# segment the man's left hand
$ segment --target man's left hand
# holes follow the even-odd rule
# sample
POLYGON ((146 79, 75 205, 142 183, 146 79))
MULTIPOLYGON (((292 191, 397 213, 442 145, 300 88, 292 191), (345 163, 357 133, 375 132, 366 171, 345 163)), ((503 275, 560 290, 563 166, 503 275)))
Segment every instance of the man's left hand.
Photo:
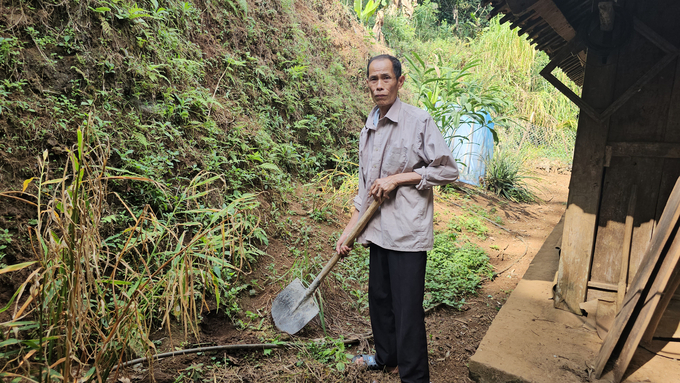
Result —
POLYGON ((394 178, 394 176, 389 176, 387 177, 378 179, 374 182, 369 191, 369 195, 373 196, 375 200, 376 200, 382 203, 385 199, 389 199, 389 193, 395 189, 399 185, 394 178))

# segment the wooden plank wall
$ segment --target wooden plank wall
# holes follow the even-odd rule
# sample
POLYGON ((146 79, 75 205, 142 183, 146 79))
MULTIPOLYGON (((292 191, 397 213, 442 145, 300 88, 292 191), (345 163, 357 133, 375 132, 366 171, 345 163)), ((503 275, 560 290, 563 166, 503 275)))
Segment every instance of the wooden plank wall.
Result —
MULTIPOLYGON (((580 313, 579 305, 585 299, 595 233, 605 158, 604 154, 608 136, 609 122, 598 122, 585 113, 580 113, 574 155, 567 208, 565 214, 565 225, 562 242, 562 251, 558 271, 555 301, 556 307, 580 313)), ((603 56, 593 52, 588 52, 588 61, 598 63, 598 65, 587 66, 581 98, 587 103, 597 110, 602 111, 614 101, 614 88, 618 53, 603 56)))
MULTIPOLYGON (((555 306, 580 313, 578 304, 587 300, 601 298, 614 300, 620 276, 625 221, 632 185, 637 188, 628 277, 628 282, 633 278, 675 181, 680 175, 680 74, 680 62, 676 59, 644 86, 621 108, 602 124, 596 123, 584 114, 580 116, 565 224, 555 306)), ((582 98, 600 111, 626 91, 666 54, 639 33, 633 33, 630 42, 616 53, 616 59, 605 63, 594 59, 589 51, 582 98)), ((629 12, 671 43, 680 47, 680 24, 676 21, 680 12, 680 2, 673 0, 626 0, 624 5, 629 12)))

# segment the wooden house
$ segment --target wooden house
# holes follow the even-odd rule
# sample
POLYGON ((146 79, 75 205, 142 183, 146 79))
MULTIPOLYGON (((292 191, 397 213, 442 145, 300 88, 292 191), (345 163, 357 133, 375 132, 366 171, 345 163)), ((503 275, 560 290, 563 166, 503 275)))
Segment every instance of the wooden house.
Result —
POLYGON ((504 14, 500 22, 509 22, 552 59, 541 74, 580 107, 580 111, 555 295, 555 306, 581 315, 580 303, 596 299, 621 300, 627 285, 635 275, 674 185, 680 174, 680 61, 677 56, 680 45, 680 1, 674 0, 491 0, 492 15, 504 14), (583 89, 580 97, 553 76, 553 70, 562 70, 583 89))

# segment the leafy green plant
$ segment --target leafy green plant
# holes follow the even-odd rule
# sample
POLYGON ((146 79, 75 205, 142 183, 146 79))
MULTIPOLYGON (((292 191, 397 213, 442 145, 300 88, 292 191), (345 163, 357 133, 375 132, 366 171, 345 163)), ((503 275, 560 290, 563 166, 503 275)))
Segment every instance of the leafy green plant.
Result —
POLYGON ((174 379, 174 383, 193 382, 198 382, 202 381, 205 373, 205 368, 203 363, 194 363, 180 371, 179 375, 174 379))
POLYGON ((21 54, 22 42, 16 37, 0 37, 0 67, 10 69, 8 68, 13 68, 14 64, 18 63, 21 54))
POLYGON ((334 213, 330 206, 326 205, 327 206, 314 207, 310 213, 310 217, 315 221, 320 223, 325 222, 333 221, 332 217, 334 213))
POLYGON ((480 64, 476 61, 472 61, 459 70, 445 66, 442 57, 435 66, 425 62, 417 53, 413 53, 412 57, 406 56, 411 71, 410 75, 416 87, 417 99, 432 116, 447 142, 451 144, 468 140, 467 136, 457 134, 458 129, 463 122, 470 119, 476 123, 480 129, 489 129, 494 137, 494 141, 498 142, 497 132, 490 126, 490 122, 487 117, 487 113, 498 113, 506 109, 509 105, 498 88, 492 87, 482 87, 474 81, 466 81, 465 78, 470 76, 472 68, 480 64))
POLYGON ((460 309, 465 302, 465 295, 474 294, 481 282, 483 277, 491 278, 493 274, 489 259, 484 250, 473 244, 468 242, 461 244, 456 243, 456 237, 450 233, 435 234, 433 250, 428 253, 428 258, 425 282, 425 294, 424 307, 430 307, 442 303, 460 309))
POLYGON ((338 264, 340 271, 332 273, 336 279, 341 282, 341 287, 351 295, 354 299, 352 302, 355 308, 361 313, 365 313, 368 308, 368 297, 367 293, 369 266, 369 250, 361 246, 355 246, 351 254, 344 258, 342 262, 338 264))
POLYGON ((363 6, 362 0, 354 0, 354 10, 356 14, 359 19, 363 24, 367 24, 370 18, 376 11, 380 5, 380 1, 374 2, 374 0, 368 0, 367 5, 363 6))
POLYGON ((449 229, 453 231, 461 232, 463 229, 469 232, 474 234, 478 237, 482 239, 486 239, 488 233, 488 229, 484 223, 479 219, 475 217, 467 216, 459 216, 451 219, 448 225, 449 229))
POLYGON ((6 249, 8 244, 12 242, 12 234, 8 232, 10 231, 7 229, 0 229, 0 268, 6 267, 6 266, 3 261, 3 259, 6 255, 5 250, 6 249))
POLYGON ((525 173, 524 166, 525 158, 523 154, 509 149, 502 145, 497 148, 492 159, 485 160, 486 166, 486 174, 483 181, 484 188, 498 195, 515 202, 534 202, 537 198, 535 194, 530 188, 526 181, 530 176, 525 173))
POLYGON ((342 335, 339 339, 326 338, 325 340, 318 342, 312 341, 304 344, 303 353, 323 364, 332 364, 337 371, 344 371, 348 360, 352 358, 352 355, 346 352, 344 341, 342 335))

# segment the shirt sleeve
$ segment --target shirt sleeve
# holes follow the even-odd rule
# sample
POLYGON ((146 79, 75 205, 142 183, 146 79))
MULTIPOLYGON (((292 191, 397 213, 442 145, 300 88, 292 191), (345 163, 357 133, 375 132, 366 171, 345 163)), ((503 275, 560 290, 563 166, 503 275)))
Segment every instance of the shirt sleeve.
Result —
POLYGON ((358 190, 357 194, 353 200, 354 206, 357 211, 361 211, 362 203, 365 198, 366 193, 365 186, 365 181, 362 169, 363 162, 361 158, 361 152, 360 154, 358 170, 358 190))
POLYGON ((425 122, 423 133, 421 133, 421 156, 429 165, 414 169, 415 172, 422 176, 420 183, 416 187, 419 191, 431 188, 432 186, 448 184, 458 179, 459 173, 458 167, 454 158, 441 133, 431 117, 429 117, 425 122))

